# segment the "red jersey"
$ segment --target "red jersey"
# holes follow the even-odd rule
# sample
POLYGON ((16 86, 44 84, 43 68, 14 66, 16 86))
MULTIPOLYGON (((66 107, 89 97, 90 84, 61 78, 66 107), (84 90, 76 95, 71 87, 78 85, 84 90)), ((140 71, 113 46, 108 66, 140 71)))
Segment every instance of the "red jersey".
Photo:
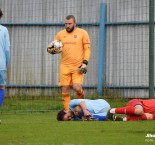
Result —
POLYGON ((144 112, 147 113, 155 114, 155 99, 143 100, 140 99, 140 101, 142 104, 144 112))

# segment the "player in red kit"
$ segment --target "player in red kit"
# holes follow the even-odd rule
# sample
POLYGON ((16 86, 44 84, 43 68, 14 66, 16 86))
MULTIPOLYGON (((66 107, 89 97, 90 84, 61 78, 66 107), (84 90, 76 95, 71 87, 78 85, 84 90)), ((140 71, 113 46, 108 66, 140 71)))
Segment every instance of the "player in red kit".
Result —
POLYGON ((115 115, 113 114, 126 114, 126 117, 122 118, 122 121, 128 121, 135 120, 133 121, 142 120, 155 120, 155 99, 144 100, 142 99, 133 99, 129 101, 126 105, 126 107, 116 108, 114 108, 110 109, 107 115, 107 118, 110 120, 114 120, 115 115))

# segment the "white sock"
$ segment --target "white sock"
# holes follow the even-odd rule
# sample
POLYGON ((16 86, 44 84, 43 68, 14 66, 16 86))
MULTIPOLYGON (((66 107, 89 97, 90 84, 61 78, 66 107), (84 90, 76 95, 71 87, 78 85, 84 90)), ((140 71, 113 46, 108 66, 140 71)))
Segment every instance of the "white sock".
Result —
POLYGON ((123 117, 123 121, 127 121, 127 118, 125 117, 123 117))
POLYGON ((115 108, 111 108, 113 109, 110 109, 110 113, 116 114, 115 113, 115 108))

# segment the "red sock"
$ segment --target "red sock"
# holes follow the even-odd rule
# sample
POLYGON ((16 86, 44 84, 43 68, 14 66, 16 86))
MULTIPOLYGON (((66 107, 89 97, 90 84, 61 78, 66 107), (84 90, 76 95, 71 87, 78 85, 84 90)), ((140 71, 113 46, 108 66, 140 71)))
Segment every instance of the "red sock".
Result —
POLYGON ((132 106, 129 106, 121 108, 116 108, 115 111, 117 114, 122 114, 133 115, 135 111, 135 108, 132 106))

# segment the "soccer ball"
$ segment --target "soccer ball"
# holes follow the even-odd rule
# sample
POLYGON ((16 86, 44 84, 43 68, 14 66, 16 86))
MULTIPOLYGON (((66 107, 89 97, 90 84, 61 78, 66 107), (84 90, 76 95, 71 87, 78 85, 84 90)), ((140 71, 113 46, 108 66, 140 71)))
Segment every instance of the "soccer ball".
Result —
POLYGON ((55 51, 58 53, 62 52, 63 45, 61 41, 59 40, 54 40, 51 45, 54 46, 55 51))

